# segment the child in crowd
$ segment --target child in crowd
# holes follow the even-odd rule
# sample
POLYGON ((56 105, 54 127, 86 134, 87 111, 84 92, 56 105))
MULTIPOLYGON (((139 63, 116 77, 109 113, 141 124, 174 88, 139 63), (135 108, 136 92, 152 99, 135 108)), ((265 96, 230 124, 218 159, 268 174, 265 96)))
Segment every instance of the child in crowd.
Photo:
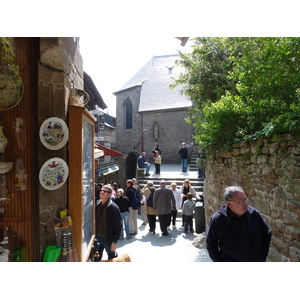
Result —
POLYGON ((161 156, 159 152, 160 151, 156 151, 155 162, 155 174, 161 175, 160 174, 160 167, 162 160, 161 156))
POLYGON ((187 200, 183 203, 182 214, 184 215, 185 229, 185 233, 187 233, 189 228, 191 233, 193 233, 194 232, 193 227, 193 215, 195 204, 192 199, 193 196, 192 193, 188 193, 187 196, 187 200))

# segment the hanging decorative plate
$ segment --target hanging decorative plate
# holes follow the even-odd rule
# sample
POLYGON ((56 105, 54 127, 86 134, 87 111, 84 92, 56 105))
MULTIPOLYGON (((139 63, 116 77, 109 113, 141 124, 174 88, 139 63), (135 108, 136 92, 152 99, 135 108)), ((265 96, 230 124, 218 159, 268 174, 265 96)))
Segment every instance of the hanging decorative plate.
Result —
POLYGON ((19 103, 23 96, 24 89, 23 87, 23 83, 21 77, 20 77, 18 69, 13 67, 14 66, 1 66, 0 69, 0 110, 8 110, 14 107, 19 103))
POLYGON ((39 177, 40 182, 43 187, 48 190, 55 190, 61 187, 66 181, 68 177, 68 171, 69 173, 68 167, 66 163, 63 159, 57 157, 53 157, 44 163, 40 170, 39 177))
POLYGON ((54 117, 52 117, 47 119, 41 124, 39 135, 40 135, 40 139, 43 145, 47 148, 51 150, 56 150, 60 149, 67 143, 69 135, 69 131, 67 126, 66 124, 62 119, 54 117))

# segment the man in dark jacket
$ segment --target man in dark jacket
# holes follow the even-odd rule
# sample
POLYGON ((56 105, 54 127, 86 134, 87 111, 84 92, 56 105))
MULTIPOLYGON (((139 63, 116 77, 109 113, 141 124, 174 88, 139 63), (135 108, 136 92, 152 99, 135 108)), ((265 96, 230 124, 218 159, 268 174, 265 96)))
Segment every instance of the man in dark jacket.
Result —
POLYGON ((157 210, 157 214, 159 219, 160 227, 163 236, 167 236, 168 234, 167 228, 170 224, 171 218, 171 212, 176 209, 175 199, 172 190, 166 188, 166 182, 162 179, 160 183, 160 188, 156 189, 153 196, 153 208, 157 210))
POLYGON ((179 153, 182 163, 182 172, 187 172, 187 168, 188 154, 188 148, 186 148, 186 144, 184 143, 183 142, 181 148, 180 148, 178 153, 179 153))
POLYGON ((117 246, 117 241, 119 240, 122 227, 120 211, 116 203, 113 202, 111 198, 112 193, 112 189, 110 185, 103 185, 100 191, 100 198, 96 205, 96 236, 98 247, 99 256, 99 260, 101 260, 104 248, 106 250, 109 260, 117 256, 116 250, 117 246))
POLYGON ((218 262, 226 261, 229 262, 262 262, 266 260, 268 254, 271 237, 271 231, 258 210, 248 205, 247 198, 242 188, 237 186, 231 186, 225 189, 224 197, 227 205, 221 207, 219 211, 213 214, 210 220, 206 241, 208 253, 213 261, 218 262))
POLYGON ((129 222, 130 234, 132 235, 137 234, 138 231, 137 220, 138 209, 140 208, 140 200, 139 193, 137 189, 133 184, 133 180, 129 178, 126 182, 126 190, 125 194, 128 198, 130 203, 129 210, 129 222))
POLYGON ((149 171, 150 173, 151 164, 146 161, 146 154, 145 152, 141 152, 143 153, 139 156, 137 161, 139 169, 140 168, 145 168, 146 170, 145 176, 150 176, 150 175, 149 171))

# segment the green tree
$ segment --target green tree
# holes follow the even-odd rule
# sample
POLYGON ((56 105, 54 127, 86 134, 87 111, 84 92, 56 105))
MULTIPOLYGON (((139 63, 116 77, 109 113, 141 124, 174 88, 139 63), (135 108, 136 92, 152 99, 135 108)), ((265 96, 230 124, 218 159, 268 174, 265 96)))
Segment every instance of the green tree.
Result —
POLYGON ((193 122, 195 128, 195 138, 198 144, 219 151, 229 147, 235 142, 259 138, 276 134, 289 133, 299 137, 300 127, 299 95, 300 61, 300 38, 195 38, 193 50, 191 54, 181 53, 179 63, 185 70, 175 82, 173 86, 180 85, 183 92, 193 100, 194 106, 191 112, 192 117, 187 122, 193 122))

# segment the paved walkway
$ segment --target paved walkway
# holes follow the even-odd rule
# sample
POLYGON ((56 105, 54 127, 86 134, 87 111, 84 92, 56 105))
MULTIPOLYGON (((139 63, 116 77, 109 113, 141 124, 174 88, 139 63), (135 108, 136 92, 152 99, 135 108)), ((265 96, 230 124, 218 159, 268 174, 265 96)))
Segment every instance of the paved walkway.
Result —
MULTIPOLYGON (((117 252, 120 254, 125 253, 129 254, 133 262, 162 263, 171 263, 175 261, 179 263, 192 262, 210 262, 211 260, 206 249, 201 249, 197 248, 192 244, 198 233, 184 233, 184 228, 181 227, 181 221, 179 217, 176 223, 176 229, 169 229, 169 236, 162 236, 160 230, 159 221, 156 222, 156 234, 150 234, 148 225, 142 225, 141 215, 138 215, 138 233, 130 239, 119 240, 117 246, 117 252)), ((104 250, 104 260, 106 254, 104 250)))
MULTIPOLYGON (((200 249, 193 246, 193 241, 198 235, 196 232, 192 233, 184 233, 184 228, 180 226, 182 222, 181 217, 178 217, 176 223, 176 228, 168 230, 169 236, 162 236, 159 223, 157 217, 156 226, 156 234, 152 235, 149 231, 149 225, 142 225, 141 215, 138 215, 138 233, 129 239, 119 240, 117 246, 117 250, 118 254, 127 253, 131 258, 133 262, 162 263, 172 263, 175 261, 176 263, 195 262, 211 262, 211 260, 206 249, 200 249)), ((150 172, 151 176, 145 177, 150 180, 162 178, 168 179, 169 178, 179 179, 183 178, 196 179, 198 175, 198 171, 191 171, 188 165, 188 172, 184 173, 181 172, 181 164, 161 164, 161 174, 159 175, 154 174, 155 170, 155 165, 151 166, 150 172)), ((105 250, 103 254, 103 260, 108 259, 105 250)))
MULTIPOLYGON (((196 232, 192 233, 184 233, 184 228, 180 226, 182 222, 181 217, 176 220, 176 228, 170 228, 168 236, 161 236, 160 226, 157 217, 156 228, 156 234, 152 235, 149 231, 149 225, 142 225, 142 220, 140 215, 138 215, 138 233, 130 239, 119 240, 117 246, 117 251, 119 254, 126 253, 130 255, 132 262, 163 263, 172 263, 175 261, 179 263, 192 262, 211 262, 211 260, 206 249, 200 249, 193 246, 193 241, 198 235, 196 232)), ((161 164, 161 174, 159 175, 154 174, 156 166, 152 165, 150 171, 150 177, 144 177, 150 180, 162 178, 169 179, 173 178, 175 179, 186 178, 193 179, 198 177, 198 171, 191 171, 188 165, 188 172, 184 173, 181 172, 181 164, 161 164)), ((103 259, 106 259, 106 254, 104 250, 103 259)))

